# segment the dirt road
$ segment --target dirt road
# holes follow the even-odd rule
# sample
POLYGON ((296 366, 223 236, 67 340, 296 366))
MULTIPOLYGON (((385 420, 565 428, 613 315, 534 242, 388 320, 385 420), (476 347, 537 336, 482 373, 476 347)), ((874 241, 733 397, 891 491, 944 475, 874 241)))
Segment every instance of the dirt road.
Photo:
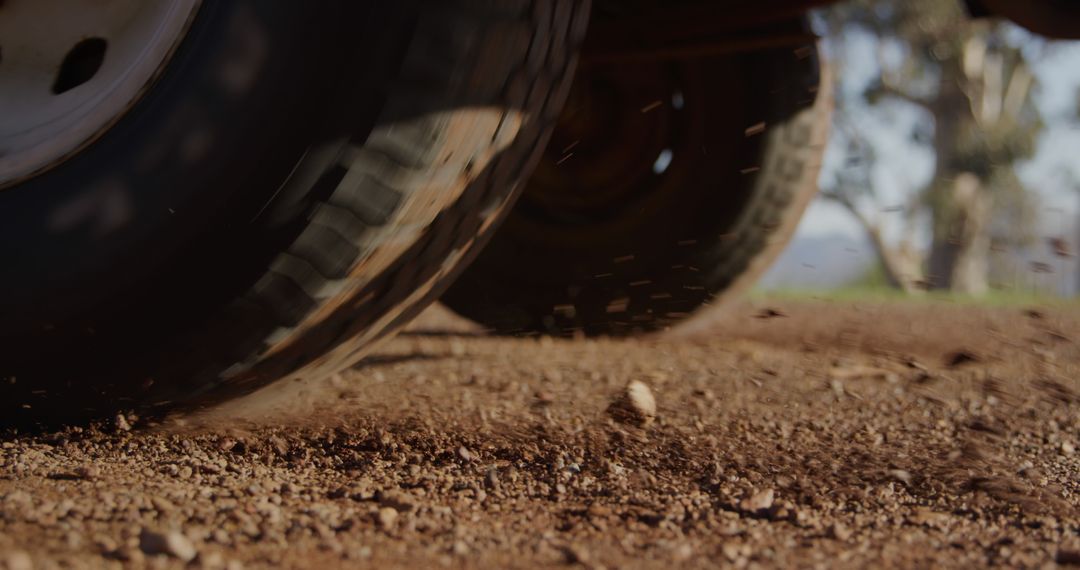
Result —
POLYGON ((284 401, 311 402, 305 392, 332 393, 320 403, 268 408, 270 417, 255 421, 216 417, 153 429, 125 417, 112 426, 0 441, 0 569, 122 566, 175 567, 523 567, 577 565, 594 568, 682 567, 1045 566, 1080 564, 1080 309, 975 308, 938 303, 874 305, 831 302, 757 302, 741 304, 714 332, 689 340, 573 340, 485 338, 436 310, 362 366, 320 387, 287 386, 284 401), (645 402, 627 402, 623 392, 630 381, 645 382, 657 403, 654 417, 645 402))

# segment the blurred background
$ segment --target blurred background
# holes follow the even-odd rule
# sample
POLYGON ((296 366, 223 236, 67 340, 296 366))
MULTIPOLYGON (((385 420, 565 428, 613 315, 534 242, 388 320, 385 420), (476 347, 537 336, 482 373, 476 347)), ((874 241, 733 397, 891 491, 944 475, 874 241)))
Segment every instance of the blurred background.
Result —
POLYGON ((769 294, 952 296, 990 301, 1055 297, 1072 299, 1080 295, 1080 266, 1077 257, 1080 231, 1080 42, 1047 41, 1005 21, 967 19, 961 2, 952 0, 854 0, 814 14, 813 22, 836 74, 837 96, 834 130, 820 180, 821 192, 806 214, 793 242, 758 287, 769 294))

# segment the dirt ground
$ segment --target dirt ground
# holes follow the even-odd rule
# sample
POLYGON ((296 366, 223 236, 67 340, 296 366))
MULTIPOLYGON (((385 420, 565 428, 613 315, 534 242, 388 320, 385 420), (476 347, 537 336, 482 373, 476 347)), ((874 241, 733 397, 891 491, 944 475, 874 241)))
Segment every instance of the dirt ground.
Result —
POLYGON ((984 308, 935 302, 877 304, 813 301, 752 301, 736 306, 714 331, 684 340, 572 340, 491 338, 435 309, 364 364, 319 387, 292 385, 256 419, 232 410, 157 427, 124 417, 107 427, 0 440, 0 569, 123 566, 219 568, 298 567, 587 567, 591 568, 1051 566, 1080 564, 1080 308, 984 308), (633 380, 647 385, 657 404, 654 418, 640 386, 632 403, 623 392, 633 380))

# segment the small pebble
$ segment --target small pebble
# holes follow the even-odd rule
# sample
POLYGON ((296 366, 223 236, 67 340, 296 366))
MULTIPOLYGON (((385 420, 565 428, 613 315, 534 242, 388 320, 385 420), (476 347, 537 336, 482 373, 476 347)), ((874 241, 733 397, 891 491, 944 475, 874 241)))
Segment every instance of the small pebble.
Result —
POLYGON ((845 541, 852 537, 852 530, 842 523, 840 522, 836 522, 829 528, 829 535, 836 540, 845 541))
POLYGON ((657 407, 654 395, 648 385, 643 382, 635 380, 630 382, 623 391, 608 408, 609 413, 618 421, 644 427, 652 423, 656 415, 657 407))
POLYGON ((751 513, 756 513, 767 510, 772 507, 775 498, 775 494, 774 490, 770 488, 758 492, 745 499, 740 502, 740 508, 744 511, 751 513))
POLYGON ((399 516, 398 511, 390 507, 381 507, 378 512, 378 520, 380 527, 386 530, 392 530, 396 525, 399 516))

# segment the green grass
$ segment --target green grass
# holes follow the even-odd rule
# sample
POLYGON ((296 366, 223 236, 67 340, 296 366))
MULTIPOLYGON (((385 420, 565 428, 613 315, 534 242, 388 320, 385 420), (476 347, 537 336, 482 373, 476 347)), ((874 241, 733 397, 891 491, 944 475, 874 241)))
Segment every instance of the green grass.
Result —
POLYGON ((905 302, 918 303, 937 302, 942 303, 1008 307, 1018 307, 1039 305, 1080 307, 1080 297, 1064 298, 1037 292, 999 289, 993 289, 985 295, 976 297, 955 294, 945 291, 934 291, 911 295, 890 286, 882 266, 877 263, 850 284, 839 288, 822 290, 806 289, 753 290, 750 295, 752 299, 817 300, 856 302, 905 302))

